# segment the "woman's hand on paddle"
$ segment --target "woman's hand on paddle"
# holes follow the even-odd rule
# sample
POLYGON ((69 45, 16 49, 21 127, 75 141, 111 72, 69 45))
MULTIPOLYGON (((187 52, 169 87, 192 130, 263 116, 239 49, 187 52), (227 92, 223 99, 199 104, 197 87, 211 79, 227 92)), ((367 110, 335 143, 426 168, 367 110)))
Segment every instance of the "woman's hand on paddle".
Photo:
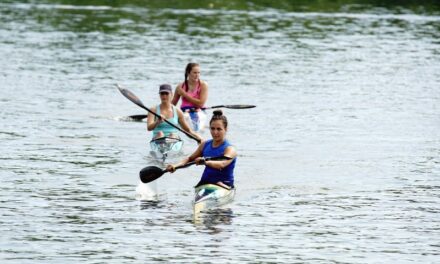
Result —
POLYGON ((196 165, 205 165, 206 160, 205 159, 204 157, 198 157, 195 159, 196 165))
POLYGON ((172 164, 168 164, 170 165, 167 165, 166 169, 167 171, 172 173, 176 171, 175 165, 174 167, 172 164))
POLYGON ((161 113, 160 118, 157 118, 156 122, 159 124, 163 122, 163 120, 167 119, 165 118, 161 113))
POLYGON ((161 114, 159 119, 158 117, 155 122, 155 126, 154 127, 160 126, 159 125, 163 122, 165 121, 163 120, 167 119, 162 115, 161 114))
POLYGON ((199 134, 195 133, 194 132, 194 136, 198 139, 197 144, 200 146, 204 141, 204 140, 199 134))

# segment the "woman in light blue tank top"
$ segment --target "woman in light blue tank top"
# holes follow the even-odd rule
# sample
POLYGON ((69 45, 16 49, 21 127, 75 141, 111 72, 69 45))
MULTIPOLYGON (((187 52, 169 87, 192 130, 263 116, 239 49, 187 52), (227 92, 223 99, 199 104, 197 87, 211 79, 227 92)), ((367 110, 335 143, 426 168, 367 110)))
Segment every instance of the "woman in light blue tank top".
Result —
POLYGON ((167 171, 174 172, 176 167, 184 165, 191 161, 195 161, 197 165, 206 165, 201 179, 197 186, 204 184, 215 184, 228 189, 234 188, 234 172, 237 154, 235 147, 230 144, 226 139, 227 127, 227 120, 220 109, 213 112, 213 116, 210 122, 210 131, 212 139, 204 142, 200 144, 193 154, 176 164, 170 165, 167 166, 167 171), (222 160, 205 160, 205 157, 217 157, 219 156, 223 156, 230 159, 222 160))
POLYGON ((149 114, 147 120, 147 131, 153 131, 153 139, 164 137, 173 137, 178 138, 177 129, 166 122, 162 120, 166 120, 176 126, 181 128, 189 133, 199 140, 202 140, 201 136, 191 130, 190 126, 186 122, 182 111, 171 103, 172 95, 172 87, 168 84, 160 85, 159 91, 161 103, 155 107, 150 108, 151 111, 156 113, 162 117, 158 119, 155 115, 149 114))
MULTIPOLYGON (((165 122, 160 122, 153 130, 153 138, 161 137, 165 136, 166 137, 176 137, 177 135, 178 130, 176 128, 165 122)), ((171 118, 167 119, 166 120, 172 124, 179 127, 178 116, 175 105, 171 105, 173 114, 171 118)), ((156 113, 161 116, 161 105, 157 105, 156 108, 156 113)), ((156 123, 157 120, 158 122, 158 117, 154 117, 156 123)))

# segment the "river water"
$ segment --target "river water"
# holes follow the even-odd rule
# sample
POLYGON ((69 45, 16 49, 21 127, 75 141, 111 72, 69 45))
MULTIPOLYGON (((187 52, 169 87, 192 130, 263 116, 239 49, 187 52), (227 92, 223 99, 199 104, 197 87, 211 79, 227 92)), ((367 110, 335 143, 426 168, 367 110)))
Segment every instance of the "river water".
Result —
MULTIPOLYGON (((262 1, 214 1, 203 3, 188 1, 169 4, 158 1, 23 1, 5 0, 0 5, 0 120, 0 259, 5 263, 147 263, 155 262, 214 263, 438 263, 440 240, 440 9, 438 2, 398 1, 309 1, 266 3, 262 1), (138 171, 145 166, 155 164, 149 155, 148 136, 143 122, 123 122, 122 117, 145 112, 120 94, 113 84, 119 83, 134 92, 148 106, 158 103, 158 85, 167 82, 174 86, 183 79, 184 66, 192 60, 201 63, 202 78, 209 83, 208 105, 229 104, 255 104, 257 108, 242 110, 223 109, 230 122, 228 137, 236 146, 239 154, 236 171, 237 196, 232 204, 194 221, 191 211, 193 188, 203 169, 195 166, 169 174, 146 186, 139 183, 138 171), (152 201, 137 200, 141 188, 149 188, 157 194, 152 201)), ((187 155, 198 145, 186 137, 184 151, 187 155)))

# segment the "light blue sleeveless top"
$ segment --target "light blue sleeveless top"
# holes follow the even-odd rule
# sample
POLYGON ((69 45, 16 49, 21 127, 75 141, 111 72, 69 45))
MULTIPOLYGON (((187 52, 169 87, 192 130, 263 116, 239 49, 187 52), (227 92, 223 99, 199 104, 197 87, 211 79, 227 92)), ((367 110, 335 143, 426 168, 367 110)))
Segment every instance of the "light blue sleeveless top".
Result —
MULTIPOLYGON (((169 136, 172 133, 177 133, 178 131, 177 129, 165 122, 161 122, 153 131, 153 137, 155 137, 159 131, 162 131, 163 132, 165 136, 169 136)), ((177 109, 176 111, 176 107, 174 105, 172 106, 173 110, 173 117, 166 120, 169 122, 179 127, 177 109)), ((160 114, 160 105, 157 105, 156 110, 156 112, 159 116, 160 114)), ((155 120, 157 120, 157 117, 155 117, 155 120)))

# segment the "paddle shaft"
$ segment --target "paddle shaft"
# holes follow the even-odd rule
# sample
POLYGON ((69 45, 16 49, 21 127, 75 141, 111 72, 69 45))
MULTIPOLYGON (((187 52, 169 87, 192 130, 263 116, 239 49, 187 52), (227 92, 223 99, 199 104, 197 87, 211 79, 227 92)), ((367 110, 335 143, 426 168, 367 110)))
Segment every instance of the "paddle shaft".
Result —
POLYGON ((235 109, 245 109, 257 107, 254 105, 247 105, 239 104, 237 105, 220 105, 208 107, 206 109, 222 108, 235 109))
POLYGON ((195 140, 199 143, 201 142, 200 140, 195 137, 191 134, 177 126, 173 124, 167 120, 162 118, 161 116, 147 108, 140 100, 137 96, 136 96, 130 91, 126 89, 119 86, 119 84, 116 84, 117 87, 122 94, 128 99, 140 107, 146 110, 158 118, 162 120, 173 127, 177 129, 188 136, 189 137, 195 140))
POLYGON ((245 109, 257 107, 254 105, 248 105, 240 104, 236 104, 234 105, 219 105, 207 107, 198 108, 194 107, 185 107, 181 110, 186 110, 195 111, 198 109, 206 110, 207 109, 225 108, 232 109, 245 109))
MULTIPOLYGON (((216 160, 227 160, 231 159, 231 158, 224 156, 219 156, 217 157, 209 157, 205 158, 205 161, 216 160)), ((175 170, 192 166, 192 165, 196 164, 196 161, 192 161, 185 164, 175 167, 175 170)), ((163 169, 164 173, 168 171, 163 169)))
MULTIPOLYGON (((164 174, 169 171, 165 169, 160 169, 159 167, 153 166, 149 166, 144 168, 140 171, 140 179, 143 183, 147 183, 155 180, 160 177, 164 174)), ((205 161, 214 160, 227 160, 231 159, 230 157, 220 156, 216 157, 209 158, 211 157, 209 157, 205 158, 205 161)), ((178 166, 174 168, 175 170, 188 167, 193 165, 197 163, 194 161, 192 161, 185 164, 178 166)))
MULTIPOLYGON (((203 110, 208 109, 224 108, 233 109, 247 109, 257 107, 254 105, 219 105, 215 106, 199 108, 203 110)), ((131 115, 129 117, 135 120, 141 120, 147 118, 147 115, 131 115)), ((190 112, 194 112, 198 109, 197 108, 189 107, 191 108, 187 108, 190 112)))

